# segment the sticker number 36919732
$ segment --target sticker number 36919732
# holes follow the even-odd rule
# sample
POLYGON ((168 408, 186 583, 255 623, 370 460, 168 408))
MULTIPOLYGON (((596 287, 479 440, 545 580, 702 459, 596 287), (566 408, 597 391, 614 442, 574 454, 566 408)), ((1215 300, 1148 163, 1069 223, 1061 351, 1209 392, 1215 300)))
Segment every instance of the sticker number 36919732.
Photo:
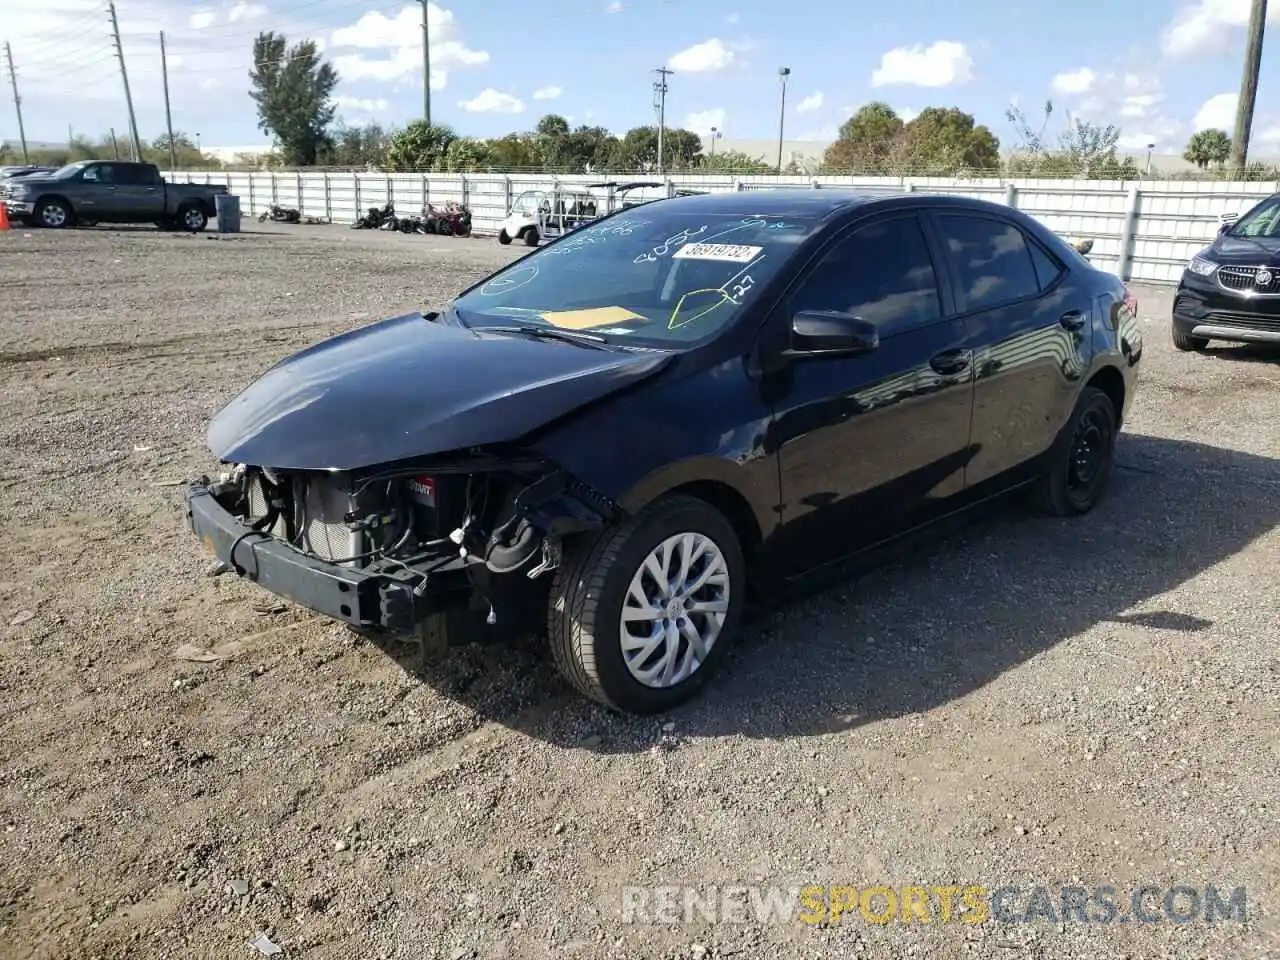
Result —
POLYGON ((672 254, 673 258, 707 260, 742 263, 749 263, 762 251, 763 247, 750 245, 711 243, 689 243, 681 247, 672 254))

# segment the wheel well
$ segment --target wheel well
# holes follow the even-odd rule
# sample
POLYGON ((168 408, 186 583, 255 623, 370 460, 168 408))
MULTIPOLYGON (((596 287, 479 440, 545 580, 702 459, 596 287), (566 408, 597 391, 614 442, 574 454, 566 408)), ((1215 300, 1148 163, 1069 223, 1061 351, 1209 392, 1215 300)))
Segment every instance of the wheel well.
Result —
POLYGON ((1103 391, 1112 402, 1117 418, 1117 427, 1121 425, 1125 395, 1125 387, 1122 375, 1113 367, 1108 366, 1098 371, 1089 381, 1087 385, 1095 387, 1103 391))
POLYGON ((728 519, 738 536, 744 555, 749 558, 760 544, 762 537, 760 529, 749 503, 741 493, 726 484, 711 480, 691 482, 672 489, 667 494, 683 493, 701 499, 717 509, 728 519))
POLYGON ((51 201, 59 201, 64 205, 69 212, 74 212, 74 207, 72 203, 63 196, 55 194, 49 194, 38 197, 33 205, 33 209, 37 209, 42 204, 51 201))

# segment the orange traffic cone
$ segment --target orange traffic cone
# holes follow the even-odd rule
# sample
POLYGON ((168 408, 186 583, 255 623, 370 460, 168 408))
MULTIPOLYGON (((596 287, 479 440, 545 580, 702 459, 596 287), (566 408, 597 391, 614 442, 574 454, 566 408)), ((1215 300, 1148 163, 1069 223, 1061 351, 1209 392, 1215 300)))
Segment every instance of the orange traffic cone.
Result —
POLYGON ((0 202, 0 231, 9 230, 11 226, 8 218, 6 206, 3 202, 0 202))

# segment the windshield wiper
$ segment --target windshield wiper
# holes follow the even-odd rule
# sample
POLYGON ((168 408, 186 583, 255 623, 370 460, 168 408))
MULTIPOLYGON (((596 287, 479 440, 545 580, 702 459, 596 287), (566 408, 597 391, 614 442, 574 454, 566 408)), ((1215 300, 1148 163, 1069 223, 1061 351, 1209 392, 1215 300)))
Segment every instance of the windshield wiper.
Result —
POLYGON ((521 334, 540 339, 558 340, 594 349, 605 349, 602 345, 608 342, 603 337, 579 331, 568 331, 551 327, 511 326, 485 326, 472 328, 477 332, 508 334, 521 334))

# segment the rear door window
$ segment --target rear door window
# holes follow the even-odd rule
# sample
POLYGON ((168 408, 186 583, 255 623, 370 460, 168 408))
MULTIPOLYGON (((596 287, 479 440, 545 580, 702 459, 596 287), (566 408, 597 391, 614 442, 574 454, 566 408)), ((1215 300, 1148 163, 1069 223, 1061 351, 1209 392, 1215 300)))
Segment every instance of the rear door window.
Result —
POLYGON ((1003 220, 965 214, 937 213, 935 220, 955 281, 959 309, 966 312, 993 308, 1016 300, 1039 295, 1041 285, 1028 241, 1017 227, 1003 220))

